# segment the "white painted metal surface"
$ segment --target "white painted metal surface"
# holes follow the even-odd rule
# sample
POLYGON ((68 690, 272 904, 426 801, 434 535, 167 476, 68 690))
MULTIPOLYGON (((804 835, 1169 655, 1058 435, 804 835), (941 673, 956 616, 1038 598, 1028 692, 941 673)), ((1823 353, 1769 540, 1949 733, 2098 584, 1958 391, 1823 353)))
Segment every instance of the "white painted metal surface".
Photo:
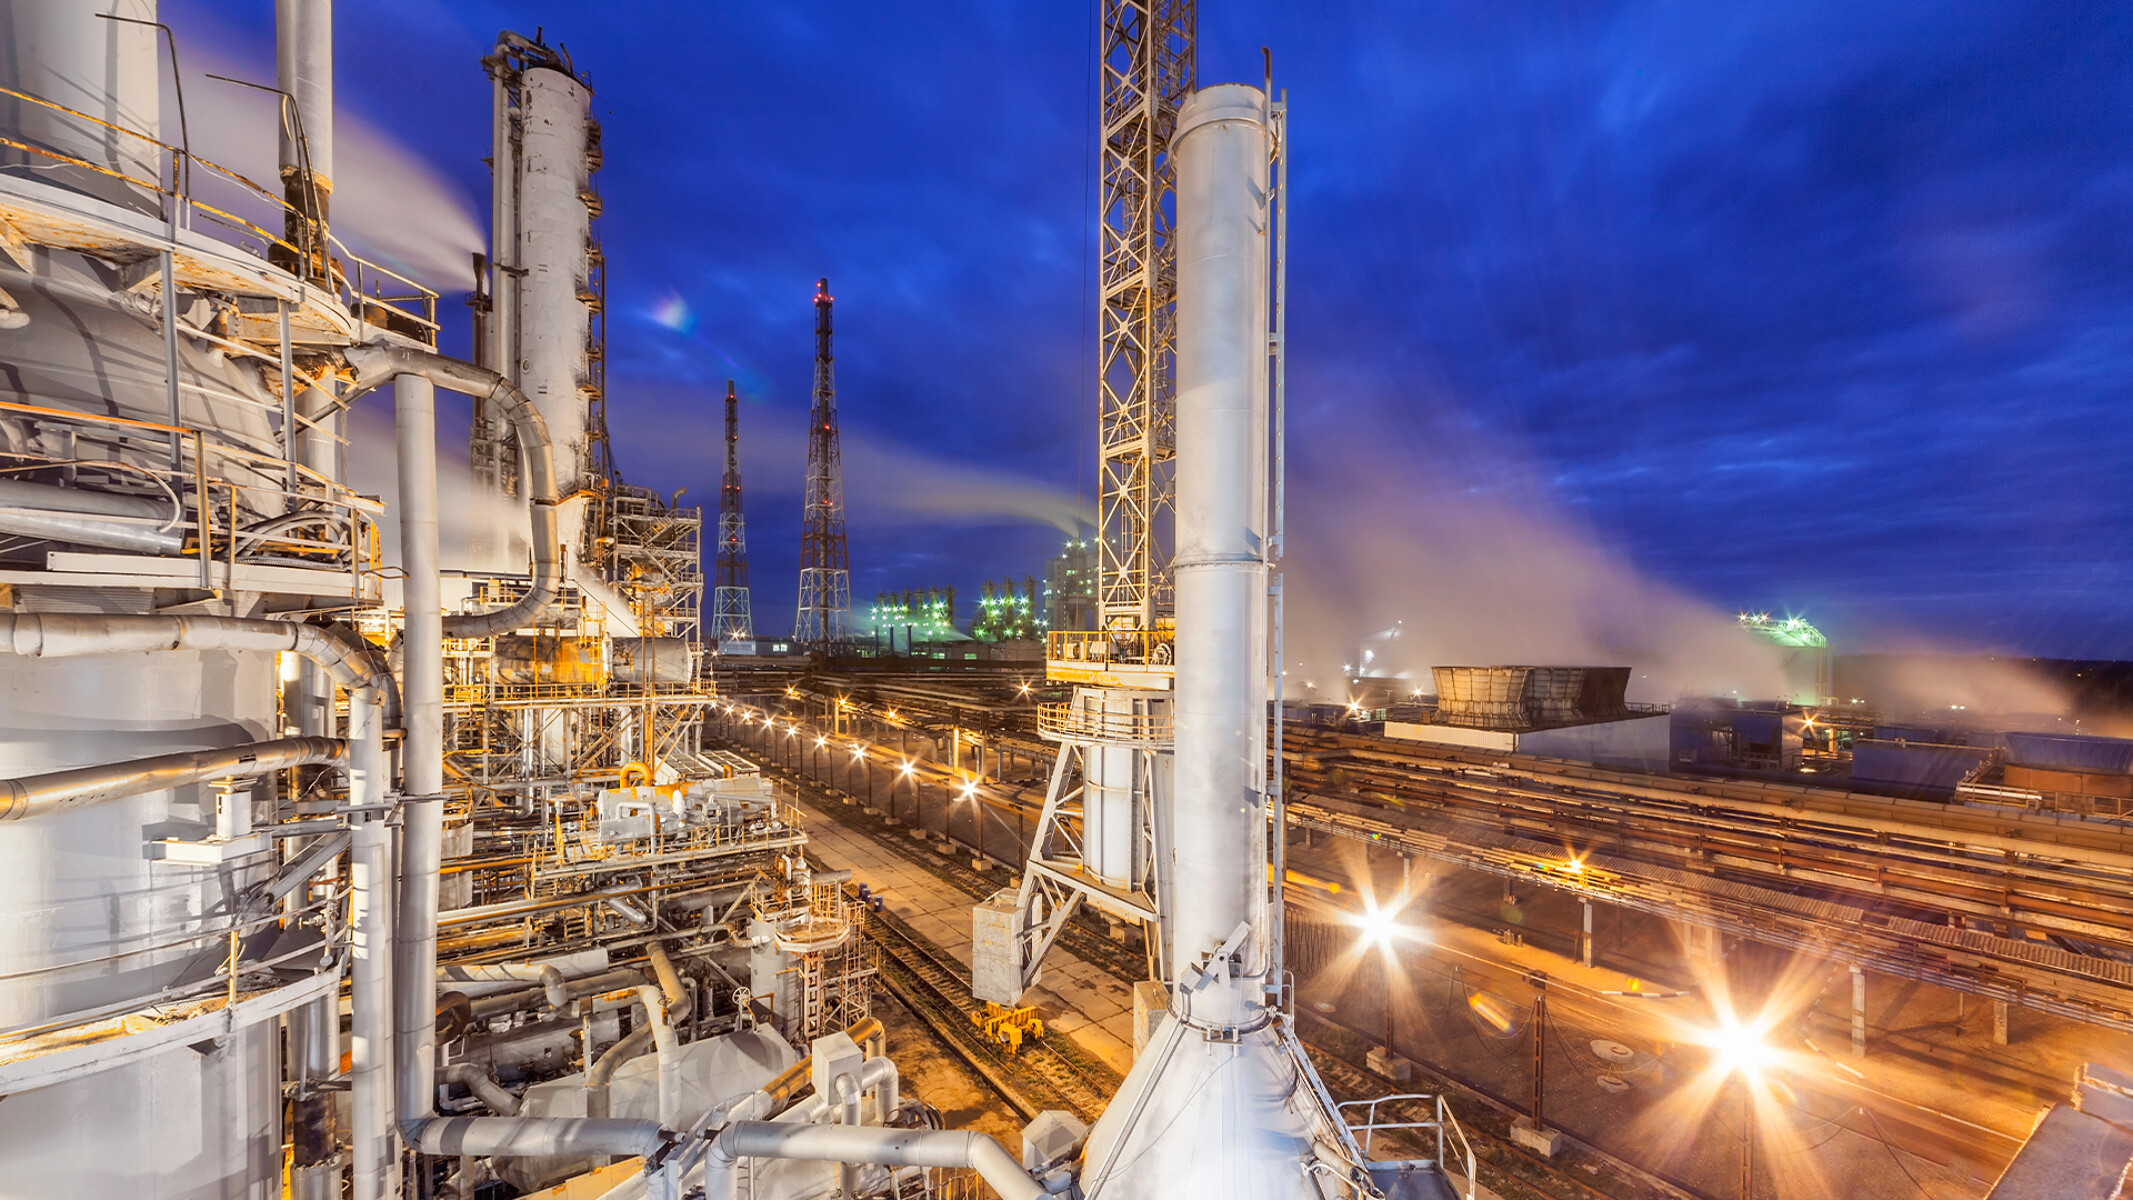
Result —
POLYGON ((1266 1005, 1269 932, 1264 764, 1267 715, 1268 245, 1268 130, 1264 95, 1252 87, 1224 85, 1200 91, 1182 107, 1174 147, 1178 157, 1177 637, 1175 771, 1169 882, 1174 900, 1171 1009, 1090 1135, 1079 1186, 1090 1200, 1208 1195, 1236 1199, 1325 1197, 1318 1176, 1348 1177, 1360 1162, 1285 1022, 1266 1005))
MULTIPOLYGON (((586 155, 590 89, 561 71, 532 66, 520 77, 522 122, 520 172, 516 206, 520 276, 517 286, 519 335, 518 383, 542 413, 555 447, 559 495, 576 493, 589 467, 588 402, 580 387, 586 381, 590 310, 579 294, 589 272, 590 214, 585 197, 590 186, 586 155)), ((581 546, 585 508, 583 501, 567 503, 558 520, 566 545, 581 546)))
MULTIPOLYGON (((145 851, 155 830, 212 831, 213 791, 200 784, 0 825, 0 1006, 0 1028, 14 1030, 153 995, 178 981, 197 958, 222 953, 232 895, 265 876, 265 866, 199 867, 154 860, 145 851)), ((0 1195, 94 1197, 269 1196, 278 1147, 277 1028, 255 1022, 231 1033, 205 1055, 175 1043, 159 1053, 9 1099, 0 1127, 0 1195)), ((0 778, 257 740, 274 733, 274 657, 271 651, 119 654, 50 661, 0 656, 0 778)))

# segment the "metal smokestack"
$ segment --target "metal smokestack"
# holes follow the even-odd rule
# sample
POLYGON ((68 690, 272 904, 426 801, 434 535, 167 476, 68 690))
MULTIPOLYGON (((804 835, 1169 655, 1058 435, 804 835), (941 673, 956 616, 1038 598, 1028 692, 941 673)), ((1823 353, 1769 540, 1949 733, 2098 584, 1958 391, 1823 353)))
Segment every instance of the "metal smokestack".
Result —
MULTIPOLYGON (((1176 898, 1171 978, 1183 980, 1242 923, 1251 930, 1241 958, 1244 974, 1262 981, 1268 969, 1265 794, 1268 399, 1269 145, 1264 93, 1244 85, 1221 85, 1197 92, 1181 109, 1173 145, 1178 161, 1175 589, 1176 593, 1175 770, 1171 878, 1176 898)), ((1263 989, 1246 986, 1238 994, 1257 1007, 1263 989)))
POLYGON ((1169 821, 1173 986, 1169 1011, 1089 1136, 1080 1184, 1089 1200, 1135 1200, 1206 1195, 1235 1200, 1318 1200, 1320 1171, 1346 1181, 1362 1176, 1362 1156, 1338 1119, 1285 1019, 1267 999, 1271 936, 1266 797, 1270 246, 1270 128, 1265 93, 1247 85, 1201 89, 1180 108, 1172 146, 1177 162, 1177 371, 1175 783, 1169 821))

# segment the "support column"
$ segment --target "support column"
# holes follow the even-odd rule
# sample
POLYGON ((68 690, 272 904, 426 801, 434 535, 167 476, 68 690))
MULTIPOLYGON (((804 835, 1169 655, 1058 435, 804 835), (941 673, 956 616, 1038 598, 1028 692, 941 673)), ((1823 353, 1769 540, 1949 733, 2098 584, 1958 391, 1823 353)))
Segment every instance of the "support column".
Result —
POLYGON ((2008 1046, 2009 1003, 2002 999, 1994 999, 1992 1003, 1992 1039, 1994 1046, 2008 1046))
POLYGON ((1580 944, 1582 965, 1588 968, 1592 968, 1594 959, 1593 914, 1593 902, 1589 899, 1583 899, 1581 903, 1582 911, 1582 934, 1580 944))
POLYGON ((1852 986, 1852 1013, 1851 1036, 1852 1052, 1855 1057, 1864 1057, 1866 1053, 1866 977, 1862 968, 1855 966, 1851 968, 1852 986))

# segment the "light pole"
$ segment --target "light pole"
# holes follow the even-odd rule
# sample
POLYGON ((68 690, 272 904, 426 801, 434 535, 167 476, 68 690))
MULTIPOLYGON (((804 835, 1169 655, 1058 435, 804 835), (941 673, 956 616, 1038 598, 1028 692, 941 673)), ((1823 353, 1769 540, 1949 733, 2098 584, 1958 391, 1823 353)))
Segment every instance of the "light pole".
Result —
POLYGON ((980 861, 984 859, 983 807, 976 795, 978 784, 974 778, 965 782, 961 790, 961 800, 970 803, 976 853, 980 861))
POLYGON ((1727 1018, 1709 1042, 1716 1054, 1716 1068, 1728 1076, 1738 1089, 1740 1101, 1739 1158, 1740 1170, 1738 1192, 1739 1200, 1752 1200, 1755 1110, 1752 1093, 1753 1081, 1773 1058, 1771 1050, 1761 1039, 1762 1029, 1727 1018))

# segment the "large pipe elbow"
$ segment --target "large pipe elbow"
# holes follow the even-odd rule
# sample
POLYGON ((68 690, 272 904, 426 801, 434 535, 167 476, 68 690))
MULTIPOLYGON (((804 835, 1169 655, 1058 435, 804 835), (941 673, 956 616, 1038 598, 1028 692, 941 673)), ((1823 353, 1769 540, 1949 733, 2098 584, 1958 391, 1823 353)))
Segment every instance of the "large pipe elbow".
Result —
POLYGON ((463 1085, 492 1112, 500 1116, 515 1116, 519 1112, 520 1100, 501 1085, 485 1066, 467 1062, 453 1063, 444 1070, 443 1077, 445 1082, 463 1085))
POLYGON ((348 347, 341 353, 355 375, 358 390, 369 390, 403 374, 423 377, 436 386, 493 402, 512 426, 526 459, 526 485, 531 515, 532 571, 527 592, 514 604, 486 612, 445 616, 443 623, 444 636, 458 638, 487 638, 526 625, 551 605, 557 593, 561 567, 556 506, 560 503, 552 441, 539 410, 510 379, 494 371, 434 353, 395 345, 371 344, 348 347))

